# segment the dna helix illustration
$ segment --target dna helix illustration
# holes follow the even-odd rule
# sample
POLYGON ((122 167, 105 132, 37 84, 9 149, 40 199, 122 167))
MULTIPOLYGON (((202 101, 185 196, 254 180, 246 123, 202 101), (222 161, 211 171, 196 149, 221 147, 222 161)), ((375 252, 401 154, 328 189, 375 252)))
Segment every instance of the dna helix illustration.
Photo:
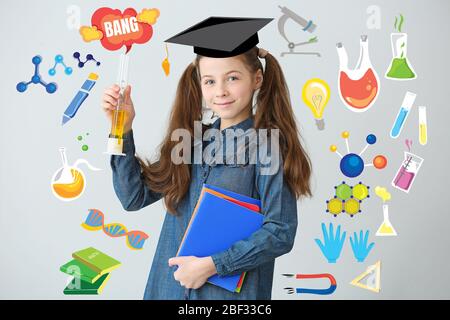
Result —
POLYGON ((141 250, 145 242, 149 237, 145 232, 136 230, 128 231, 125 226, 119 223, 115 223, 104 224, 104 214, 100 210, 96 209, 89 209, 89 213, 84 223, 80 225, 85 229, 91 231, 97 231, 102 229, 106 235, 114 238, 126 236, 127 240, 127 245, 130 249, 137 250, 141 250))

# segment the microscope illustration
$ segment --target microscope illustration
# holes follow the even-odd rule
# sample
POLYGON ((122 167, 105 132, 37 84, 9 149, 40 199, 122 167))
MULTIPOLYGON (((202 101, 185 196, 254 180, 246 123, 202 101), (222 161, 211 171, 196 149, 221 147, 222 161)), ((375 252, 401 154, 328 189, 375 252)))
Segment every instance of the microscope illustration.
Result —
POLYGON ((288 43, 289 52, 282 52, 281 57, 287 54, 313 55, 321 58, 321 54, 318 52, 313 52, 295 51, 295 47, 310 44, 318 42, 317 36, 312 37, 307 41, 296 43, 290 41, 286 35, 285 30, 285 25, 288 20, 291 19, 301 26, 303 31, 313 33, 317 26, 310 20, 308 21, 295 13, 288 8, 279 6, 283 15, 279 18, 278 23, 278 28, 281 35, 288 43))

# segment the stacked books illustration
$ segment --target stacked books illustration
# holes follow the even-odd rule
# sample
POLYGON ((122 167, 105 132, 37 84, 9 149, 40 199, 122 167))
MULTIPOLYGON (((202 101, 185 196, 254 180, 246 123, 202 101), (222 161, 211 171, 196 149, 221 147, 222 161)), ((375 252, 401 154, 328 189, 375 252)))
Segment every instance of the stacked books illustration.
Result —
MULTIPOLYGON (((227 250, 235 243, 241 240, 245 240, 262 227, 264 215, 260 213, 261 209, 261 201, 214 186, 204 184, 201 193, 178 251, 177 256, 190 256, 203 257, 212 255, 227 250)), ((229 291, 238 293, 241 291, 245 275, 245 273, 228 276, 223 276, 215 275, 209 278, 208 282, 229 291)))
POLYGON ((121 263, 108 255, 92 247, 90 247, 76 252, 72 254, 73 259, 60 267, 60 270, 65 273, 73 276, 73 278, 64 290, 64 294, 69 295, 80 295, 89 294, 96 295, 101 293, 110 276, 110 272, 119 267, 121 263))

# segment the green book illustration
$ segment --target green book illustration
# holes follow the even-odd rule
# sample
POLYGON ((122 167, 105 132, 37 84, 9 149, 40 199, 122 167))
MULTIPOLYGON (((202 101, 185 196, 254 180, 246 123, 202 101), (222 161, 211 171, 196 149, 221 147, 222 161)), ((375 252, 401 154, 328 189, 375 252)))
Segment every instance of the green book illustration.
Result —
POLYGON ((98 273, 103 274, 108 273, 115 269, 121 265, 121 263, 113 258, 92 247, 90 247, 85 249, 78 251, 72 254, 73 257, 93 270, 98 273))
POLYGON ((80 278, 81 280, 92 284, 98 280, 102 275, 102 273, 97 272, 87 266, 81 262, 75 259, 73 259, 60 267, 60 271, 61 271, 67 274, 72 275, 76 278, 80 278))
POLYGON ((72 280, 63 291, 65 295, 97 295, 101 293, 106 283, 109 279, 111 273, 108 273, 101 276, 95 283, 90 283, 82 280, 78 280, 75 276, 72 280))

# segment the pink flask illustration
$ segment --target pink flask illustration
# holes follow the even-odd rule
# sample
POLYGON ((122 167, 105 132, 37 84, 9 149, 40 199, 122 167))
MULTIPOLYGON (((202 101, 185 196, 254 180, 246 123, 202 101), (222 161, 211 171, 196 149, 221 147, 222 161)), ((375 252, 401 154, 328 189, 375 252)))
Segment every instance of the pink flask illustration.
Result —
POLYGON ((349 69, 348 64, 348 55, 342 43, 338 43, 336 44, 339 60, 339 69, 338 84, 340 97, 345 106, 350 110, 356 112, 364 112, 371 108, 375 102, 380 90, 380 84, 378 76, 370 61, 367 35, 362 35, 360 39, 360 55, 356 67, 353 69, 349 69))

